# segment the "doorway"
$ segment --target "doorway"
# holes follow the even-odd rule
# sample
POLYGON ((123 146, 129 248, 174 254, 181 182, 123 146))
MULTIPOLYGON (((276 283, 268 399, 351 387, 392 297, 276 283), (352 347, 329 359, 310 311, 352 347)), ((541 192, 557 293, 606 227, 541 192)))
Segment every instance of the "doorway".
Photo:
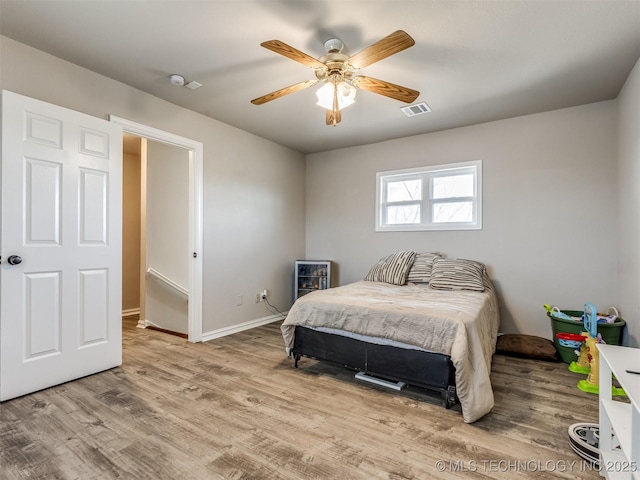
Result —
MULTIPOLYGON (((146 151, 151 146, 155 151, 154 156, 160 155, 163 151, 187 153, 188 168, 185 174, 188 185, 188 191, 183 211, 187 212, 187 219, 182 219, 188 230, 182 242, 187 245, 184 255, 170 250, 171 246, 154 247, 156 258, 164 258, 161 268, 156 268, 152 265, 144 265, 144 270, 140 272, 141 278, 147 285, 148 289, 156 291, 154 304, 145 305, 145 296, 140 296, 140 304, 143 314, 140 318, 145 321, 144 313, 147 308, 154 309, 154 315, 159 315, 164 310, 174 317, 182 307, 187 306, 187 337, 189 342, 198 342, 202 340, 202 231, 203 227, 202 214, 202 179, 203 147, 201 143, 111 115, 110 120, 122 126, 123 132, 143 139, 142 144, 146 144, 146 151), (163 274, 162 270, 167 269, 179 272, 180 266, 171 265, 170 257, 174 256, 187 259, 188 264, 185 272, 178 273, 179 281, 172 280, 170 276, 163 274), (170 251, 161 251, 168 247, 170 251), (185 279, 187 285, 181 285, 185 279), (164 288, 166 295, 161 294, 164 288)), ((147 245, 147 239, 144 230, 140 237, 140 245, 147 245)), ((140 256, 140 264, 146 264, 146 254, 143 250, 140 256)), ((155 215, 162 215, 162 208, 170 208, 166 205, 155 210, 155 215)), ((142 192, 140 196, 144 199, 148 192, 142 192)), ((173 212, 177 219, 181 212, 173 212)), ((142 171, 143 176, 147 174, 143 166, 142 171)), ((143 151, 141 155, 146 156, 147 152, 143 151)), ((158 236, 158 232, 154 232, 153 236, 158 236)), ((160 178, 159 182, 167 181, 160 178)), ((142 185, 147 183, 141 180, 142 185)), ((170 166, 171 160, 166 164, 170 166)))
POLYGON ((172 145, 160 143, 125 133, 123 139, 122 288, 123 317, 136 313, 139 327, 151 328, 187 338, 188 326, 188 266, 190 261, 188 240, 189 196, 189 153, 186 149, 172 145))

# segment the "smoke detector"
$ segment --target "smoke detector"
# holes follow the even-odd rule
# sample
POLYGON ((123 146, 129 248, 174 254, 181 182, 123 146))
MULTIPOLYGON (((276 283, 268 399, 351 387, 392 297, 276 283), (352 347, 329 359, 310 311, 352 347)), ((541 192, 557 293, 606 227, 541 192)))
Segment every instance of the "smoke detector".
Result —
POLYGON ((185 84, 185 79, 182 75, 172 74, 170 77, 171 84, 177 86, 184 86, 185 84))

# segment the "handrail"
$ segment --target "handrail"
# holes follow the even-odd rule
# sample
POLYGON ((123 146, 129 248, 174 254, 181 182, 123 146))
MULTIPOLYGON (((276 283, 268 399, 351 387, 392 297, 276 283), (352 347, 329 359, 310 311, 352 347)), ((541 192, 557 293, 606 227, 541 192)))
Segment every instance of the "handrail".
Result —
POLYGON ((188 290, 170 279, 153 268, 149 268, 145 271, 148 275, 160 281, 188 298, 189 294, 188 290))

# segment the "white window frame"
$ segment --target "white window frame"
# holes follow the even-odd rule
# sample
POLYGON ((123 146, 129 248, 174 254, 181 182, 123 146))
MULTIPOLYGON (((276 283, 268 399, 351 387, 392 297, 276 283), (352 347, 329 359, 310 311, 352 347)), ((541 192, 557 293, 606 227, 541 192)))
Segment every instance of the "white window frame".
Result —
POLYGON ((382 172, 376 173, 376 205, 375 232, 381 232, 451 230, 482 230, 482 160, 471 161, 382 172), (472 174, 474 178, 474 194, 470 197, 454 197, 443 199, 433 199, 433 179, 442 176, 451 176, 460 174, 472 174), (467 222, 443 222, 433 223, 432 218, 432 209, 434 205, 460 201, 471 201, 473 221, 467 222), (397 202, 386 202, 386 196, 387 183, 409 179, 422 178, 422 200, 397 202), (410 204, 420 204, 421 214, 421 222, 414 224, 386 224, 386 210, 389 205, 408 205, 410 204))

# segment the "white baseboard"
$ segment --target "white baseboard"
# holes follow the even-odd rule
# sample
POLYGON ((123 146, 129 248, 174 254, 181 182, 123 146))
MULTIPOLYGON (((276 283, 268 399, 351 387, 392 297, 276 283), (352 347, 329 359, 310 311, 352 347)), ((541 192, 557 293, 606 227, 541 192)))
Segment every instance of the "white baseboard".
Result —
POLYGON ((138 314, 139 316, 140 312, 140 308, 134 308, 130 309, 122 310, 122 316, 129 316, 138 314))
POLYGON ((174 328, 168 328, 165 326, 159 325, 147 319, 145 319, 142 325, 137 325, 141 328, 152 327, 162 330, 174 332, 187 335, 188 333, 189 332, 177 330, 174 328))
MULTIPOLYGON (((226 336, 271 323, 283 319, 282 315, 273 315, 261 318, 235 325, 203 333, 202 338, 203 342, 226 336)), ((285 317, 287 312, 284 312, 285 317)))

